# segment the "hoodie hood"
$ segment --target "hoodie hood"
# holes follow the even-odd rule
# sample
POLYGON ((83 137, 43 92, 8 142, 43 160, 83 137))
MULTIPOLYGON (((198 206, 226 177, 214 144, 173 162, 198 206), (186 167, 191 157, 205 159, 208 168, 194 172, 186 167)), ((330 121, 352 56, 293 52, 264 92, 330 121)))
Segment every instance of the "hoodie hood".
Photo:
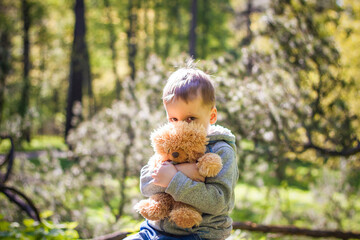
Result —
POLYGON ((209 128, 207 137, 209 138, 209 144, 219 141, 224 141, 228 143, 234 150, 235 152, 236 148, 235 141, 235 137, 231 132, 230 130, 226 128, 219 125, 211 125, 209 128))

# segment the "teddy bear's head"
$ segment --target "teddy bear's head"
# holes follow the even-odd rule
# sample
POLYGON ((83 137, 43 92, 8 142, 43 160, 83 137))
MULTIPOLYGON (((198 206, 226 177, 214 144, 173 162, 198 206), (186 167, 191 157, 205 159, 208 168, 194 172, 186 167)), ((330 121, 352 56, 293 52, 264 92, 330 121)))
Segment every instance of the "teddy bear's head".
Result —
POLYGON ((202 125, 194 123, 189 123, 182 121, 177 122, 169 123, 155 130, 151 135, 151 142, 155 152, 158 154, 162 155, 164 160, 170 160, 177 163, 190 162, 194 162, 205 153, 206 149, 206 145, 208 141, 206 129, 202 125))

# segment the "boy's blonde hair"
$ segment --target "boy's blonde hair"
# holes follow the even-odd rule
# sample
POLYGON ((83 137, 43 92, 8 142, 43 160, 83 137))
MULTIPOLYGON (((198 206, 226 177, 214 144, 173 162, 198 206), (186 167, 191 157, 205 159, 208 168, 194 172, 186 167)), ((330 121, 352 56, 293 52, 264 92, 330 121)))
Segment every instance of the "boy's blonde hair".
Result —
POLYGON ((215 107, 215 90, 212 82, 209 75, 198 69, 193 66, 191 61, 187 67, 181 68, 172 73, 169 78, 163 90, 163 95, 162 99, 165 104, 171 102, 180 98, 186 102, 190 101, 196 98, 200 93, 204 105, 211 105, 211 107, 215 107))

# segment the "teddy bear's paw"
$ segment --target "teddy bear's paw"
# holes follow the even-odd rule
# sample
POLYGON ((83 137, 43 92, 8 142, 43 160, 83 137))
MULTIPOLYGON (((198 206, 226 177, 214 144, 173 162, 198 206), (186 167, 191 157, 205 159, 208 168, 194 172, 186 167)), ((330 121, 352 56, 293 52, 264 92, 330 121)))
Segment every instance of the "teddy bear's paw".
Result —
POLYGON ((135 208, 135 210, 145 218, 151 220, 160 220, 161 218, 161 216, 157 216, 158 213, 157 213, 155 209, 157 208, 154 208, 149 199, 145 200, 143 200, 136 204, 134 208, 135 208))
POLYGON ((174 222, 176 225, 182 228, 192 228, 193 226, 197 226, 201 223, 202 219, 201 215, 198 211, 191 207, 186 205, 181 207, 177 207, 170 212, 170 221, 174 222))
POLYGON ((222 161, 220 156, 216 154, 212 153, 207 153, 199 159, 198 158, 197 166, 201 175, 205 177, 213 177, 217 175, 220 171, 222 167, 222 161))
POLYGON ((139 213, 145 218, 149 220, 159 220, 163 219, 168 216, 171 210, 173 204, 173 200, 171 196, 167 194, 166 195, 162 194, 157 194, 150 197, 151 198, 145 200, 141 200, 140 202, 135 205, 135 210, 139 213))

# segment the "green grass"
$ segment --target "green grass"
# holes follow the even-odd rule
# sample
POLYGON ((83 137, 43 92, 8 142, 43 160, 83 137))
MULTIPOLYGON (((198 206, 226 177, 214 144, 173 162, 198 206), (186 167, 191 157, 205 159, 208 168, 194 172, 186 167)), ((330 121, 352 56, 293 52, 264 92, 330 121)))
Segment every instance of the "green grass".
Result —
MULTIPOLYGON (((44 135, 37 135, 39 136, 34 136, 29 143, 25 141, 21 142, 21 144, 17 144, 14 148, 18 151, 36 151, 52 149, 65 150, 67 150, 67 146, 64 141, 64 138, 60 136, 44 135)), ((6 139, 0 142, 0 153, 3 154, 7 153, 9 151, 11 144, 10 145, 10 140, 6 139)))
MULTIPOLYGON (((239 183, 235 189, 235 208, 231 215, 234 221, 250 221, 258 223, 262 223, 267 216, 275 209, 279 209, 281 211, 288 212, 294 214, 301 214, 302 210, 306 209, 310 209, 314 210, 318 208, 310 192, 296 188, 284 187, 275 188, 271 187, 256 187, 241 183, 239 183)), ((274 219, 274 221, 283 221, 286 219, 274 219)))
POLYGON ((41 135, 43 136, 35 136, 30 142, 30 143, 24 142, 20 145, 24 151, 33 151, 49 149, 67 150, 67 146, 64 141, 64 138, 59 136, 41 135))

